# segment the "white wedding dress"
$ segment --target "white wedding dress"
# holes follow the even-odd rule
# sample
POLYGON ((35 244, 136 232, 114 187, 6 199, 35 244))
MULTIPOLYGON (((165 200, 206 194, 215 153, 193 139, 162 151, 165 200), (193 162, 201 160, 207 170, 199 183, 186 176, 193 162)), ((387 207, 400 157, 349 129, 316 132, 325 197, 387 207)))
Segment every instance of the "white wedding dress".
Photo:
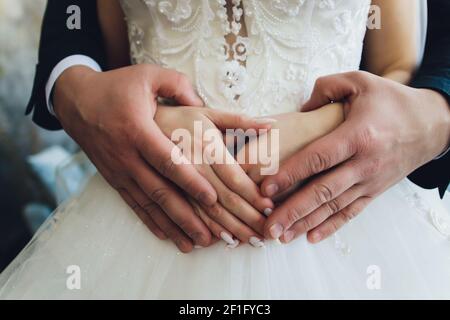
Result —
MULTIPOLYGON (((308 244, 304 236, 287 246, 267 240, 264 248, 255 248, 247 244, 231 250, 221 243, 183 255, 171 242, 158 240, 140 221, 108 184, 98 174, 90 182, 84 192, 58 209, 18 257, 0 276, 0 299, 47 298, 72 299, 88 298, 165 299, 183 298, 196 299, 265 299, 360 298, 364 299, 399 298, 450 298, 450 218, 436 191, 426 191, 405 180, 384 193, 356 218, 334 236, 317 245, 308 244), (68 280, 73 274, 71 266, 77 267, 81 288, 67 286, 68 280)), ((122 5, 128 22, 132 58, 135 63, 154 63, 181 71, 188 75, 208 106, 255 116, 294 112, 308 97, 317 78, 324 75, 359 69, 370 0, 233 0, 234 9, 226 11, 226 0, 176 0, 168 1, 146 0, 122 0, 122 5), (233 43, 226 41, 226 35, 233 32, 238 35, 233 43)))

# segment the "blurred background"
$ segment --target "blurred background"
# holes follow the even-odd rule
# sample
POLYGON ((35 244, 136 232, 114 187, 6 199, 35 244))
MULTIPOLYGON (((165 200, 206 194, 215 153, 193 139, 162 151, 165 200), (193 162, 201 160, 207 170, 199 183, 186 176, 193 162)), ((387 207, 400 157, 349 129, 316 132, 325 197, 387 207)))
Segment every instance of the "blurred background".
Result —
POLYGON ((52 212, 57 205, 79 190, 93 171, 93 169, 82 154, 78 154, 78 146, 63 132, 52 132, 41 129, 32 123, 31 118, 23 116, 31 92, 37 57, 41 23, 46 1, 42 0, 0 0, 0 272, 20 251, 30 239, 33 233, 52 212))

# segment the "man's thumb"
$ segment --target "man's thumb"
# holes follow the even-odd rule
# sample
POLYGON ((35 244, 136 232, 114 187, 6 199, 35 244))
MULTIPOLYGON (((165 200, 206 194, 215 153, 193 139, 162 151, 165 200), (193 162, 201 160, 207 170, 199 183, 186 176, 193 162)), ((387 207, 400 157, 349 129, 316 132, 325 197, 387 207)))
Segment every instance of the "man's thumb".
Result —
POLYGON ((203 101, 197 94, 191 83, 191 82, 187 76, 177 71, 163 68, 159 67, 154 77, 155 81, 153 85, 153 90, 155 90, 159 97, 168 98, 172 98, 176 100, 180 105, 189 106, 203 106, 203 101))
POLYGON ((331 103, 341 101, 347 98, 352 94, 356 93, 356 86, 346 74, 338 74, 325 77, 319 78, 316 82, 312 93, 310 98, 301 108, 301 112, 308 112, 319 108, 331 103))

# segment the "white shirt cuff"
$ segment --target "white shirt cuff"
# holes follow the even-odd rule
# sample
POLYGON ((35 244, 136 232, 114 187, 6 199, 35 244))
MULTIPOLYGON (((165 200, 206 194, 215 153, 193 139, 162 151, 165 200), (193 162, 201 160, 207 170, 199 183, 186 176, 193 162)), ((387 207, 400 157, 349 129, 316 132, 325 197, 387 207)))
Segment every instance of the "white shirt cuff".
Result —
POLYGON ((73 66, 78 65, 89 67, 95 71, 100 72, 102 71, 100 65, 96 61, 89 57, 84 55, 73 55, 65 58, 56 65, 52 71, 47 82, 45 90, 47 107, 49 112, 54 116, 55 116, 51 99, 51 94, 54 86, 57 80, 62 73, 69 68, 73 66))
POLYGON ((450 146, 447 150, 440 155, 433 160, 438 160, 442 158, 450 152, 450 146))

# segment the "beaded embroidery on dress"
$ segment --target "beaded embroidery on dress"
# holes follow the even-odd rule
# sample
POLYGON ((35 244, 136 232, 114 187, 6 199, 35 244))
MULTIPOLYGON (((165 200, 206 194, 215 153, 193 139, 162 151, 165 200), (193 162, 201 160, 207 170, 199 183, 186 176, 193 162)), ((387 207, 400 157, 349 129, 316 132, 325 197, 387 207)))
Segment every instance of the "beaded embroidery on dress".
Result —
MULTIPOLYGON (((0 276, 0 299, 28 298, 87 299, 102 298, 129 299, 367 299, 450 298, 450 252, 449 213, 439 199, 437 192, 424 190, 405 180, 383 194, 334 236, 317 245, 310 245, 304 236, 286 246, 267 240, 264 248, 255 248, 247 244, 229 250, 222 242, 184 256, 169 242, 156 239, 104 179, 96 174, 82 194, 59 207, 24 250, 0 276), (78 267, 81 273, 80 289, 69 290, 69 266, 78 267)), ((192 81, 208 106, 255 116, 295 111, 308 97, 318 76, 358 69, 370 0, 228 0, 230 5, 224 0, 121 0, 128 24, 133 63, 155 63, 184 72, 192 81)))
POLYGON ((156 63, 182 72, 188 75, 195 84, 200 95, 209 106, 256 116, 289 112, 295 111, 309 96, 316 79, 322 75, 356 70, 359 66, 370 0, 323 0, 317 1, 295 0, 232 0, 232 12, 227 13, 226 0, 205 1, 196 0, 146 1, 122 0, 122 4, 128 20, 132 58, 135 63, 156 63), (233 34, 233 42, 226 41, 226 37, 233 34))

